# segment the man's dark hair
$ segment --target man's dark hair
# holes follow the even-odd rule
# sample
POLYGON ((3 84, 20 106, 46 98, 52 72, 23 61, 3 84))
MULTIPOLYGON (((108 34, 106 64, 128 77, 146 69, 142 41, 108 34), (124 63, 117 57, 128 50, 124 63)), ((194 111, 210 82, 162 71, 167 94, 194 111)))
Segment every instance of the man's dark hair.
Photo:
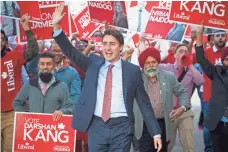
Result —
POLYGON ((103 35, 102 38, 103 39, 106 35, 110 35, 116 38, 120 44, 120 45, 124 45, 124 39, 122 34, 117 30, 106 30, 103 35))
POLYGON ((42 58, 52 58, 50 59, 54 60, 54 54, 50 52, 44 52, 39 55, 39 59, 42 58))
POLYGON ((79 40, 88 44, 88 40, 84 39, 81 39, 79 40))
POLYGON ((180 47, 184 46, 187 47, 189 53, 190 51, 189 47, 185 44, 180 44, 178 45, 177 45, 174 51, 175 55, 177 51, 180 47))
POLYGON ((6 36, 5 31, 1 29, 1 34, 3 34, 6 41, 8 42, 8 37, 6 36))
POLYGON ((208 35, 207 39, 208 43, 210 41, 213 36, 214 38, 214 35, 208 35))

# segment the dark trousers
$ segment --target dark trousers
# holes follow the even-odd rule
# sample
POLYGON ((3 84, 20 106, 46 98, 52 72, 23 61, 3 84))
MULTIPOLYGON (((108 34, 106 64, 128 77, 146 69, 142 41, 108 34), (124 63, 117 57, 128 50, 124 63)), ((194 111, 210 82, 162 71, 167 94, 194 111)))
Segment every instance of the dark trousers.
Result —
POLYGON ((94 116, 88 131, 88 136, 89 152, 129 152, 130 150, 131 145, 133 136, 133 126, 131 125, 128 117, 123 117, 113 118, 109 119, 105 124, 101 117, 94 116))
POLYGON ((215 130, 211 131, 211 135, 212 141, 213 152, 228 152, 228 123, 224 124, 226 123, 220 121, 217 126, 215 130))
MULTIPOLYGON (((140 142, 139 149, 140 152, 156 152, 158 151, 154 148, 154 144, 153 137, 151 137, 149 133, 146 125, 144 121, 143 127, 143 131, 142 136, 139 141, 140 142)), ((159 152, 167 152, 168 144, 166 141, 166 133, 165 120, 163 119, 158 119, 158 122, 161 129, 161 133, 162 145, 163 145, 161 151, 159 152)))

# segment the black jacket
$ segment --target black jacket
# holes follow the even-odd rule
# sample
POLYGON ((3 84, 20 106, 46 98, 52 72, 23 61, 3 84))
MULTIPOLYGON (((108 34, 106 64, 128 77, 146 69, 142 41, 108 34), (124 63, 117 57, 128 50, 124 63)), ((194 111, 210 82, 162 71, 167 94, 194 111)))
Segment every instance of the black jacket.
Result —
POLYGON ((204 122, 205 127, 209 129, 210 131, 214 130, 217 126, 218 122, 220 121, 224 114, 226 107, 228 107, 228 75, 226 70, 224 66, 220 65, 214 65, 211 63, 209 61, 204 55, 204 50, 203 46, 198 46, 200 47, 195 46, 196 52, 196 57, 198 62, 201 66, 204 72, 212 81, 212 85, 211 98, 209 103, 208 112, 206 118, 204 122))

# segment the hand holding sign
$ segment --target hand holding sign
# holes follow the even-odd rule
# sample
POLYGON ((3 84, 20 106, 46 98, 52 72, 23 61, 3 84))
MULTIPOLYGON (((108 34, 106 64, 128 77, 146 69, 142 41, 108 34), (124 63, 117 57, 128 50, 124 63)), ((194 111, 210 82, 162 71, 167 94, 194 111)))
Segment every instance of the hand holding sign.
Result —
POLYGON ((30 30, 29 23, 28 15, 26 14, 25 14, 21 17, 20 22, 24 30, 25 31, 30 30))
POLYGON ((57 110, 53 113, 53 117, 54 121, 58 121, 61 117, 63 114, 63 112, 59 110, 57 110))
POLYGON ((56 30, 60 29, 60 24, 63 19, 64 15, 65 15, 64 10, 65 3, 64 5, 64 3, 60 3, 56 8, 54 13, 53 14, 53 19, 52 20, 55 31, 56 30))

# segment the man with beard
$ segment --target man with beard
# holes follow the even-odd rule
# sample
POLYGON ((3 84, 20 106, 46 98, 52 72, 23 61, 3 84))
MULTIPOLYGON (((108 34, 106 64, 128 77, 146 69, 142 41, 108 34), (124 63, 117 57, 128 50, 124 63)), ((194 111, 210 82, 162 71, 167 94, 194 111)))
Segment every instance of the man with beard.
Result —
POLYGON ((72 103, 73 103, 77 102, 80 96, 81 90, 81 81, 78 72, 65 61, 63 60, 64 58, 63 52, 62 54, 60 47, 56 43, 55 41, 53 42, 52 43, 51 50, 55 57, 54 58, 54 62, 56 63, 56 67, 54 70, 54 74, 57 79, 61 81, 66 83, 68 86, 72 103))
MULTIPOLYGON (((142 71, 142 77, 144 82, 144 86, 149 96, 154 112, 159 124, 162 133, 161 134, 162 142, 163 148, 162 146, 161 152, 167 152, 168 142, 173 135, 171 128, 173 128, 173 123, 172 121, 176 119, 183 114, 187 110, 188 102, 188 97, 186 89, 179 83, 173 73, 166 71, 158 69, 159 64, 161 60, 160 53, 157 49, 150 47, 144 51, 140 54, 139 59, 138 57, 140 66, 143 70, 142 71), (179 98, 181 106, 177 110, 173 110, 174 105, 173 104, 173 94, 179 98)), ((144 122, 141 114, 137 104, 134 104, 134 113, 136 117, 135 122, 135 134, 137 139, 139 139, 139 152, 157 152, 153 145, 151 141, 152 139, 144 122)))
POLYGON ((203 24, 197 31, 196 52, 197 61, 199 62, 204 72, 208 77, 212 81, 208 85, 212 86, 209 88, 204 87, 204 93, 211 93, 210 100, 204 124, 207 129, 210 130, 211 135, 213 152, 223 152, 228 151, 227 143, 228 139, 228 47, 224 47, 225 45, 224 41, 226 37, 224 33, 216 34, 214 38, 215 40, 215 45, 210 53, 210 55, 214 54, 214 57, 208 56, 208 52, 204 51, 202 40, 202 36, 204 29, 203 24), (215 58, 216 54, 217 59, 221 59, 222 65, 213 65, 216 63, 215 58), (220 50, 216 52, 212 52, 212 51, 220 50), (211 60, 214 59, 214 62, 211 60))
POLYGON ((5 32, 1 29, 1 85, 2 89, 1 102, 1 141, 2 139, 1 146, 1 151, 6 152, 12 152, 13 131, 14 113, 12 105, 14 99, 21 87, 21 70, 23 65, 37 56, 38 52, 39 51, 37 42, 34 35, 31 31, 29 25, 29 21, 28 16, 24 15, 23 15, 20 21, 21 24, 25 32, 28 42, 28 48, 24 50, 26 51, 14 50, 8 53, 6 50, 6 36, 5 32))
POLYGON ((56 78, 53 76, 52 72, 55 67, 54 56, 52 53, 48 52, 43 52, 45 53, 40 54, 39 61, 38 60, 39 77, 34 78, 32 79, 28 82, 23 85, 13 102, 13 107, 15 111, 20 111, 24 112, 24 108, 23 106, 27 99, 29 100, 29 112, 40 113, 53 113, 53 118, 55 121, 59 120, 62 115, 65 114, 71 114, 73 110, 74 109, 72 104, 71 103, 68 86, 63 82, 61 82, 56 78))
MULTIPOLYGON (((214 43, 213 47, 209 48, 205 50, 205 55, 209 61, 210 62, 215 65, 222 65, 221 58, 221 53, 222 53, 221 49, 225 47, 227 39, 225 31, 215 29, 214 31, 213 29, 214 37, 214 43)), ((209 101, 210 103, 211 93, 211 81, 206 74, 202 74, 204 75, 205 82, 203 86, 203 108, 204 120, 207 115, 208 107, 209 101)), ((205 150, 205 152, 211 152, 212 150, 212 145, 211 140, 210 133, 207 128, 204 127, 203 131, 205 150)))

